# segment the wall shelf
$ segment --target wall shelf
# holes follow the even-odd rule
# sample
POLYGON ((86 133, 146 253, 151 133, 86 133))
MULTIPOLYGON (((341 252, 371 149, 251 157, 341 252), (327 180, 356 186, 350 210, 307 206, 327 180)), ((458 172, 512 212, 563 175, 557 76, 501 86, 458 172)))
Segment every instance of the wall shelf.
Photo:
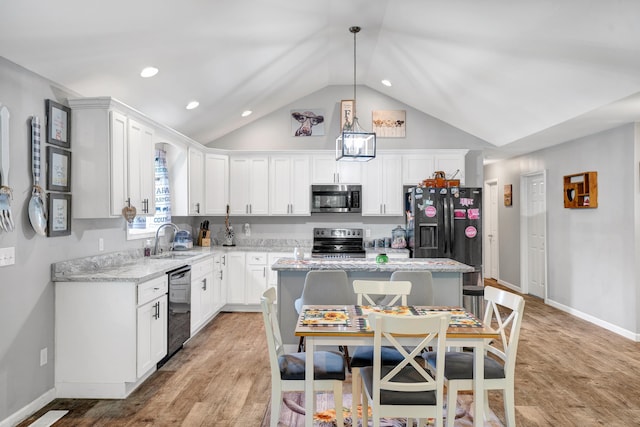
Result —
POLYGON ((564 208, 597 208, 598 204, 597 172, 593 171, 564 176, 564 208))

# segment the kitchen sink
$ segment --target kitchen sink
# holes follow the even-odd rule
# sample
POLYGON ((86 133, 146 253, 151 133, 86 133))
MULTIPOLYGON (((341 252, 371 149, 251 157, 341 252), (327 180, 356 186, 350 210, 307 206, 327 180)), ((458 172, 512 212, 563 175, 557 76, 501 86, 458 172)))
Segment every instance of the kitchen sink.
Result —
POLYGON ((159 254, 150 256, 153 259, 184 259, 193 257, 201 254, 201 252, 191 251, 170 251, 159 254))

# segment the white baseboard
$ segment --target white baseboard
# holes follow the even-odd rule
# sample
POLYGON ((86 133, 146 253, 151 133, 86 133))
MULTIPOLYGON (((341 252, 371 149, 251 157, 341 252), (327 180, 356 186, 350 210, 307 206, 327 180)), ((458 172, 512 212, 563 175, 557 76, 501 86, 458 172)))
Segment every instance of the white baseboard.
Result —
POLYGON ((498 284, 499 284, 515 291, 521 293, 522 291, 522 289, 518 286, 505 281, 500 279, 497 279, 498 284))
POLYGON ((595 317, 549 299, 544 302, 553 307, 582 319, 596 325, 636 342, 640 342, 640 334, 635 333, 595 317))
POLYGON ((51 389, 7 418, 1 421, 0 422, 0 427, 12 427, 18 424, 48 404, 56 398, 56 393, 55 389, 51 389))

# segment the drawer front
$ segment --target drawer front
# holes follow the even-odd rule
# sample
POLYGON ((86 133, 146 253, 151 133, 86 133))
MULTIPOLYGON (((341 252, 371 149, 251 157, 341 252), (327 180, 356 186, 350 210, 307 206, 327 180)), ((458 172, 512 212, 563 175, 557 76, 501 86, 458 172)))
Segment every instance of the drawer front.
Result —
POLYGON ((208 258, 206 259, 192 264, 191 277, 194 278, 198 278, 207 274, 208 273, 213 271, 213 258, 208 258))
POLYGON ((142 305, 168 292, 168 277, 165 275, 157 278, 140 284, 138 286, 138 305, 142 305))
POLYGON ((266 253, 262 253, 248 252, 246 255, 246 264, 253 265, 266 265, 267 263, 267 255, 266 253))

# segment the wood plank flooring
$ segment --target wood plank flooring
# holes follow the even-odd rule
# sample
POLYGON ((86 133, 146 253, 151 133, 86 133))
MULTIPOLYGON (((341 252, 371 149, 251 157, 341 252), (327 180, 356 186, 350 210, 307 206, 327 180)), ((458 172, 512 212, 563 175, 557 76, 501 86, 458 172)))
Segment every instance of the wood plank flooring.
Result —
MULTIPOLYGON (((260 313, 222 313, 126 400, 56 399, 18 426, 25 427, 49 410, 66 409, 70 413, 55 423, 54 427, 81 426, 235 426, 258 427, 269 402, 270 390, 269 363, 264 351, 266 345, 260 313)), ((546 305, 536 298, 525 295, 526 306, 518 354, 515 397, 518 426, 607 426, 640 426, 640 344, 626 339, 546 305)), ((491 408, 504 421, 501 393, 493 391, 490 395, 491 408)))

